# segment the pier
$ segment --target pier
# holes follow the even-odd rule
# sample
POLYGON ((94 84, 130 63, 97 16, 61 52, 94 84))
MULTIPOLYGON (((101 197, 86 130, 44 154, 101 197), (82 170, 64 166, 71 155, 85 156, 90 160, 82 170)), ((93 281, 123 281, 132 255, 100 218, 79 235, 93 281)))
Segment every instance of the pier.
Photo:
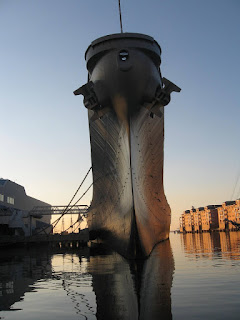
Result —
POLYGON ((86 246, 89 240, 89 233, 88 229, 83 229, 79 233, 59 234, 40 234, 29 236, 24 236, 8 235, 0 236, 0 247, 3 247, 17 245, 28 245, 49 244, 54 246, 67 247, 77 247, 86 246))
POLYGON ((0 209, 0 218, 10 221, 16 219, 16 217, 19 213, 20 219, 11 226, 12 230, 16 229, 15 234, 4 234, 0 235, 0 248, 12 246, 47 244, 60 247, 72 247, 76 248, 82 246, 86 246, 89 240, 89 232, 87 228, 80 231, 78 224, 87 216, 88 205, 74 205, 70 206, 42 206, 34 207, 31 211, 23 213, 18 210, 0 209), (54 229, 60 220, 67 215, 77 215, 77 220, 61 233, 54 233, 54 229), (34 220, 40 219, 44 216, 52 216, 56 215, 60 216, 51 224, 43 224, 41 228, 33 230, 34 220), (72 228, 72 232, 67 231, 72 228), (17 231, 21 228, 21 232, 17 231))
POLYGON ((88 205, 78 204, 81 199, 85 195, 92 185, 79 197, 77 201, 73 202, 86 178, 91 170, 90 168, 68 204, 69 205, 52 206, 49 204, 28 196, 25 191, 24 187, 10 180, 0 178, 0 248, 11 246, 32 246, 40 244, 48 244, 51 246, 57 246, 61 248, 75 248, 87 245, 89 238, 89 234, 88 229, 80 230, 80 224, 86 220, 88 213, 88 205), (70 226, 64 229, 64 217, 70 214, 70 226), (62 222, 62 229, 60 233, 55 230, 60 221, 62 222), (55 220, 51 222, 52 216, 58 216, 55 220), (73 223, 74 214, 76 217, 73 223))

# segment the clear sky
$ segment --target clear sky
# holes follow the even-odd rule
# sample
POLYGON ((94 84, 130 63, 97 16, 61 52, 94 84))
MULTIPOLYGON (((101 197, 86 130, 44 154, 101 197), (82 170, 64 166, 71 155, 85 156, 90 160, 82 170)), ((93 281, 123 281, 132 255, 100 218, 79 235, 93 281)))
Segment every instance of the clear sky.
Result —
MULTIPOLYGON (((1 146, 0 167, 0 177, 14 181, 24 186, 27 194, 54 205, 67 204, 91 165, 87 112, 80 97, 75 97, 72 92, 87 81, 87 72, 84 59, 85 50, 92 41, 101 36, 120 32, 117 0, 70 0, 0 0, 0 91, 1 146)), ((165 120, 165 166, 164 177, 165 191, 172 210, 172 229, 177 228, 180 214, 193 206, 198 207, 222 202, 240 197, 240 181, 236 182, 240 172, 240 150, 239 146, 240 130, 239 76, 240 72, 239 54, 240 50, 240 2, 236 0, 181 0, 164 1, 156 0, 121 0, 124 32, 135 32, 148 34, 156 39, 162 48, 162 75, 175 83, 182 88, 181 94, 173 94, 171 103, 166 107, 165 120)), ((88 194, 81 203, 89 203, 92 194, 88 194)), ((85 189, 90 185, 88 179, 85 189)))

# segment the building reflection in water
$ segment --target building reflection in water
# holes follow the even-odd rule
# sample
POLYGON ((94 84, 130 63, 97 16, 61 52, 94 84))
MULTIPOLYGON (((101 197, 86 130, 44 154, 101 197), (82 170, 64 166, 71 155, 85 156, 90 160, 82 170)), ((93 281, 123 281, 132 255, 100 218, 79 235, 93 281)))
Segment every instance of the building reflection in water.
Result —
POLYGON ((26 292, 34 291, 34 287, 33 285, 37 280, 51 277, 52 272, 51 265, 51 256, 45 251, 47 250, 35 249, 27 250, 23 248, 16 249, 6 250, 1 250, 0 265, 0 310, 15 310, 11 307, 15 302, 23 300, 23 297, 26 292))
POLYGON ((171 248, 169 241, 165 241, 156 246, 150 257, 146 260, 142 261, 135 261, 129 262, 115 252, 108 255, 98 255, 94 257, 91 256, 88 268, 88 272, 92 275, 93 281, 93 289, 96 295, 97 305, 97 319, 153 319, 172 319, 171 306, 171 291, 174 266, 174 261, 171 248))
POLYGON ((222 258, 227 259, 236 260, 240 260, 240 232, 215 232, 211 233, 193 233, 181 234, 181 238, 182 244, 186 253, 190 255, 193 255, 198 258, 202 257, 213 258, 217 255, 221 255, 222 258))

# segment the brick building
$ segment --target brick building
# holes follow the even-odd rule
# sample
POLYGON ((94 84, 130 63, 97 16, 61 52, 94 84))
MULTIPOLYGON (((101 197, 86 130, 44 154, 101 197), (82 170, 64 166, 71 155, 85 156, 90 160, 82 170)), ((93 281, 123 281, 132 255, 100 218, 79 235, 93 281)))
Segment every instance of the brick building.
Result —
MULTIPOLYGON (((221 208, 221 205, 209 205, 204 207, 200 207, 196 209, 193 206, 191 210, 187 210, 181 215, 180 220, 180 232, 198 232, 215 230, 219 228, 219 213, 218 208, 221 208)), ((231 215, 228 215, 233 218, 234 215, 239 217, 238 218, 240 223, 240 200, 236 200, 238 201, 238 209, 234 208, 234 211, 232 208, 231 215)), ((223 220, 224 218, 225 220, 226 216, 224 213, 223 220)))
POLYGON ((229 221, 237 222, 235 223, 240 223, 240 199, 239 199, 235 201, 227 201, 223 203, 221 207, 218 208, 219 230, 236 230, 236 227, 229 221))
POLYGON ((204 210, 204 207, 201 207, 197 208, 194 214, 194 224, 195 232, 200 232, 202 231, 202 227, 201 212, 202 211, 204 210))
POLYGON ((193 232, 193 221, 192 216, 190 210, 186 210, 184 213, 185 228, 185 232, 193 232))
POLYGON ((219 225, 218 220, 218 212, 217 208, 221 206, 219 205, 209 205, 203 208, 205 209, 201 211, 201 215, 202 231, 208 231, 218 229, 219 225))
POLYGON ((180 227, 180 231, 181 233, 185 232, 185 220, 184 213, 180 216, 179 221, 180 227))

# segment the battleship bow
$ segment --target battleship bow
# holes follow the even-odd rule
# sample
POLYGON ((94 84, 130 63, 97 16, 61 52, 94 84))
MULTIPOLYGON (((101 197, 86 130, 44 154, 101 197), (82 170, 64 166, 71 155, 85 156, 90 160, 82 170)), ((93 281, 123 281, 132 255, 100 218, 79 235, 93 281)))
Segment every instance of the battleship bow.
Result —
POLYGON ((84 96, 84 106, 88 108, 93 178, 93 197, 88 216, 88 223, 91 239, 97 239, 106 243, 125 257, 132 258, 148 256, 157 243, 168 238, 170 225, 170 208, 165 197, 163 185, 163 154, 164 132, 164 108, 170 101, 170 94, 174 91, 179 92, 180 88, 161 76, 160 68, 161 58, 161 48, 153 38, 146 35, 129 33, 121 33, 103 37, 93 41, 86 51, 86 58, 88 73, 88 82, 74 92, 75 96, 80 94, 84 96))

